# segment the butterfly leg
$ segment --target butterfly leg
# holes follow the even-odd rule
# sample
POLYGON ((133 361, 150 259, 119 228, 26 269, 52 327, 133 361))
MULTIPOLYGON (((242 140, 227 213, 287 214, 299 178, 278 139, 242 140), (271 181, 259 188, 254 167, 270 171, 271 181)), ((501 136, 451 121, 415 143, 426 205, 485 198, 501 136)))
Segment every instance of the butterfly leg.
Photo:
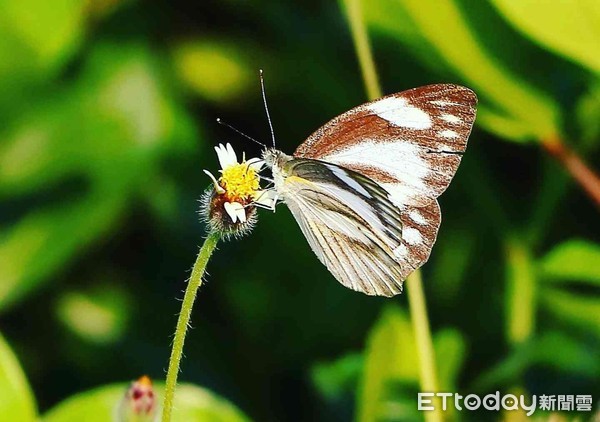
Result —
POLYGON ((279 196, 274 189, 267 189, 262 191, 258 197, 249 205, 252 205, 275 212, 277 203, 279 196))

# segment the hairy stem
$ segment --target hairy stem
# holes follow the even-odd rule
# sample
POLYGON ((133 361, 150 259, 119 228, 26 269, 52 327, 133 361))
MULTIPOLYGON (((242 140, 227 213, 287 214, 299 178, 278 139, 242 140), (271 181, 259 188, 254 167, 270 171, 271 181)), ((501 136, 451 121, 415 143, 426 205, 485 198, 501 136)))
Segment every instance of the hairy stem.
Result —
POLYGON ((593 170, 589 168, 583 160, 560 140, 555 139, 542 142, 543 148, 551 155, 557 159, 583 189, 586 193, 594 202, 597 207, 600 208, 600 178, 593 170))
POLYGON ((165 387, 165 394, 163 404, 162 422, 170 422, 172 413, 174 396, 180 365, 186 333, 190 322, 191 313, 198 289, 200 287, 207 263, 217 244, 220 237, 217 233, 211 233, 206 239, 200 250, 193 267, 190 278, 189 278, 177 323, 168 369, 165 387))

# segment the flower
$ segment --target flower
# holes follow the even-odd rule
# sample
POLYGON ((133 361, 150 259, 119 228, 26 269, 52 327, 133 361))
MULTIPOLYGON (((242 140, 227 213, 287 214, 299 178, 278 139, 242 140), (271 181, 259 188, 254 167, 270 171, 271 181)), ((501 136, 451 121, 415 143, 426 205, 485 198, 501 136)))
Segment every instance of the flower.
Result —
POLYGON ((209 225, 211 230, 220 232, 226 237, 233 236, 239 236, 249 233, 256 221, 256 205, 272 208, 274 204, 274 194, 272 190, 261 190, 259 173, 264 165, 264 160, 257 158, 252 158, 246 161, 244 153, 240 163, 235 152, 230 144, 224 145, 220 144, 215 148, 221 168, 218 180, 209 170, 203 170, 211 179, 213 183, 213 188, 206 192, 202 199, 201 213, 209 225))
POLYGON ((157 411, 156 397, 153 388, 152 382, 149 377, 144 375, 137 380, 131 383, 119 405, 117 413, 117 421, 153 421, 155 418, 157 411))

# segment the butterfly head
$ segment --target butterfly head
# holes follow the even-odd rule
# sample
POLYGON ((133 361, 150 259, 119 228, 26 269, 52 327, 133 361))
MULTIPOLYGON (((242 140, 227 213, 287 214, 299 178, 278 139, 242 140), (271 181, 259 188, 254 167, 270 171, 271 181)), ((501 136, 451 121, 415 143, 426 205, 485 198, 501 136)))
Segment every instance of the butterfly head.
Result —
POLYGON ((274 148, 268 148, 262 151, 262 158, 264 161, 266 166, 270 168, 274 168, 273 167, 278 160, 279 157, 282 153, 278 150, 274 148))
POLYGON ((287 168, 286 163, 289 163, 292 159, 292 157, 274 148, 270 148, 263 151, 262 158, 265 164, 265 166, 271 169, 275 186, 275 188, 283 184, 283 180, 288 176, 286 169, 287 168))

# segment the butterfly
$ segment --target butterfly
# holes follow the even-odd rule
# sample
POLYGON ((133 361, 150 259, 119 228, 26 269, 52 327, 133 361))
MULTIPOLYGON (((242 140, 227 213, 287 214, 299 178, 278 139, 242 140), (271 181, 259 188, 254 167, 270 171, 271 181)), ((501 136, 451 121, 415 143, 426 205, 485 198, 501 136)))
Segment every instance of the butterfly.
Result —
POLYGON ((447 188, 457 170, 475 119, 477 98, 471 89, 451 84, 435 84, 396 93, 356 107, 331 120, 306 139, 291 156, 273 148, 264 150, 263 159, 272 172, 274 186, 271 191, 274 206, 279 200, 287 205, 314 253, 340 283, 349 288, 366 294, 390 297, 402 292, 402 285, 407 276, 428 261, 441 221, 440 208, 437 199, 447 188))

